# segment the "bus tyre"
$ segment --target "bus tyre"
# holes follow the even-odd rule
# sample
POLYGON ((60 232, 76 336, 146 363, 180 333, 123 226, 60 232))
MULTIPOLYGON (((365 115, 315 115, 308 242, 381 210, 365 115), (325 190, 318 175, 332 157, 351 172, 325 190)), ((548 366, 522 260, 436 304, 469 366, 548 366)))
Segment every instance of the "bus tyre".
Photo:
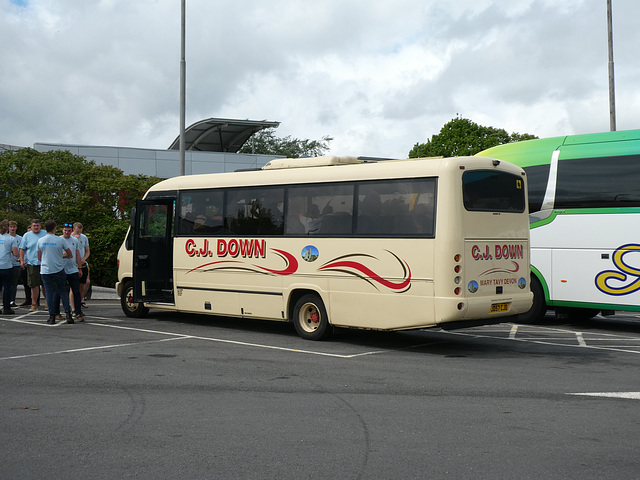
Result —
POLYGON ((535 276, 531 275, 531 290, 533 293, 533 303, 531 309, 527 312, 517 316, 517 323, 529 324, 541 322, 545 316, 547 308, 545 300, 544 292, 539 280, 535 276))
POLYGON ((593 318, 601 312, 597 309, 579 308, 567 308, 560 311, 560 313, 567 315, 570 321, 582 321, 589 320, 593 318))
POLYGON ((300 337, 309 340, 319 340, 329 335, 330 331, 328 317, 325 307, 320 297, 316 294, 308 294, 301 297, 296 303, 293 312, 293 321, 296 331, 300 337))
POLYGON ((124 286, 123 291, 121 298, 121 307, 126 316, 134 318, 140 318, 145 317, 148 313, 150 310, 141 303, 133 303, 133 281, 127 281, 124 286))

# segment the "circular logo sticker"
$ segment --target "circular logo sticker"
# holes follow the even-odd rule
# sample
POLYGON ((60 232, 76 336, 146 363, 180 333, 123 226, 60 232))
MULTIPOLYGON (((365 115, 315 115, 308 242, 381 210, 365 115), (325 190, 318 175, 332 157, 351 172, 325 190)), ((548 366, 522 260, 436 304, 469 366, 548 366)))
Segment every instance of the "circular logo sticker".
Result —
POLYGON ((521 277, 518 281, 518 287, 521 289, 525 289, 527 285, 527 282, 525 278, 521 277))
POLYGON ((307 262, 311 262, 315 261, 318 257, 319 253, 318 249, 314 246, 307 246, 305 247, 304 247, 301 253, 302 258, 307 262))
POLYGON ((478 291, 479 287, 479 285, 477 281, 473 280, 468 284, 468 289, 470 293, 475 293, 478 291))

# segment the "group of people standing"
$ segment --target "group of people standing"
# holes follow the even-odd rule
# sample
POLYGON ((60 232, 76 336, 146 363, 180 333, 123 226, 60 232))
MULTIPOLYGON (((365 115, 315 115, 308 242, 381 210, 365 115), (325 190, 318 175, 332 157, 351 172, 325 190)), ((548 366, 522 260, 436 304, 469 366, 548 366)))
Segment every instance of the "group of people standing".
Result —
POLYGON ((48 219, 44 224, 44 232, 40 220, 34 219, 24 236, 17 235, 17 222, 4 220, 0 224, 0 285, 3 291, 3 314, 14 314, 15 302, 18 282, 22 276, 25 289, 25 302, 19 306, 30 306, 30 312, 39 310, 40 286, 44 287, 43 293, 49 314, 48 324, 55 324, 57 320, 66 320, 60 314, 60 301, 62 301, 67 323, 85 320, 81 309, 86 306, 84 299, 89 286, 89 274, 87 260, 90 254, 88 238, 82 233, 83 227, 81 223, 63 223, 62 236, 56 236, 56 222, 48 219), (66 290, 69 285, 70 294, 66 290))

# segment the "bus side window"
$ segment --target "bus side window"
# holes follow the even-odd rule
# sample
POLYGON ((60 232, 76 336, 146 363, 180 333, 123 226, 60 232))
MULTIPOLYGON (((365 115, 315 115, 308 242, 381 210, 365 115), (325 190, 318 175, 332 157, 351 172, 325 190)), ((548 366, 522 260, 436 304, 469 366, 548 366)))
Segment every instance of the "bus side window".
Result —
POLYGON ((357 233, 362 234, 377 234, 388 233, 385 223, 381 217, 381 202, 380 195, 375 191, 373 190, 366 193, 363 199, 359 204, 358 208, 357 225, 357 233))
POLYGON ((640 155, 623 155, 625 156, 570 159, 560 159, 558 163, 557 184, 554 208, 590 208, 635 207, 640 206, 640 170, 638 166, 640 155))
POLYGON ((302 185, 290 186, 288 190, 286 231, 288 235, 319 235, 336 236, 353 234, 352 220, 354 197, 354 183, 336 183, 332 184, 302 185))
POLYGON ((225 225, 228 232, 232 234, 259 236, 282 235, 284 231, 284 218, 283 214, 284 196, 284 187, 267 187, 265 188, 237 189, 229 190, 227 196, 225 225))
POLYGON ((127 233, 127 235, 125 241, 125 249, 128 250, 133 250, 133 231, 131 228, 127 233))
POLYGON ((358 185, 358 194, 359 198, 356 231, 358 235, 389 236, 433 236, 433 227, 435 188, 436 181, 433 177, 425 179, 393 180, 363 182, 358 185))
POLYGON ((220 233, 223 228, 223 221, 222 214, 224 194, 222 190, 215 190, 186 191, 181 193, 179 204, 180 206, 178 224, 178 235, 207 235, 220 233))

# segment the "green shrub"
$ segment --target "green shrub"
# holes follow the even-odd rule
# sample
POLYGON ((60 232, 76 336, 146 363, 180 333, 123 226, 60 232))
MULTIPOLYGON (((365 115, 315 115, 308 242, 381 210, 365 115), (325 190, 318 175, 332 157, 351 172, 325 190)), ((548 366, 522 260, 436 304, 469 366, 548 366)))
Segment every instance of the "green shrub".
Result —
POLYGON ((121 170, 110 166, 98 165, 82 156, 74 155, 67 151, 38 152, 32 148, 0 152, 0 170, 3 174, 0 178, 0 219, 6 218, 18 221, 18 233, 22 235, 33 218, 38 218, 42 221, 53 218, 60 226, 66 222, 81 222, 90 242, 91 254, 90 259, 92 284, 113 287, 117 278, 117 252, 125 236, 129 223, 130 210, 150 186, 158 182, 159 178, 140 175, 124 175, 121 170))

